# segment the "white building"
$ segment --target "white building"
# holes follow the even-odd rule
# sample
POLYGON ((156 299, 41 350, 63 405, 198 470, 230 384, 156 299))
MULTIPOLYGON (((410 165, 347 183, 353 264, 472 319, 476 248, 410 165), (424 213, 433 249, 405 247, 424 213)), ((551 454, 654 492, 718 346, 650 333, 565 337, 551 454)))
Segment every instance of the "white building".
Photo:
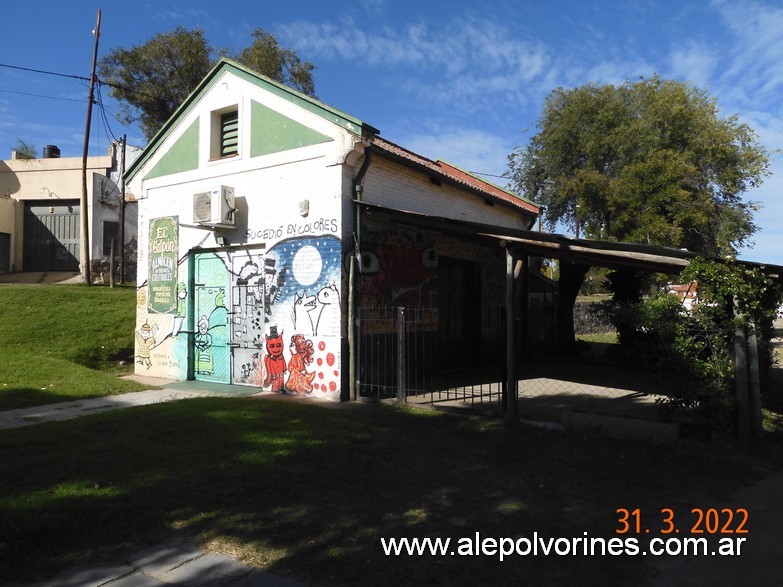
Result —
POLYGON ((265 390, 337 399, 348 398, 348 366, 351 355, 349 314, 361 306, 418 303, 442 308, 432 328, 456 354, 467 338, 481 342, 481 308, 502 306, 505 260, 496 239, 459 237, 430 224, 434 217, 485 224, 497 229, 530 229, 538 214, 537 206, 448 164, 426 159, 380 138, 373 126, 225 59, 214 68, 127 171, 126 178, 139 203, 139 235, 136 343, 136 371, 147 375, 251 386, 265 390))

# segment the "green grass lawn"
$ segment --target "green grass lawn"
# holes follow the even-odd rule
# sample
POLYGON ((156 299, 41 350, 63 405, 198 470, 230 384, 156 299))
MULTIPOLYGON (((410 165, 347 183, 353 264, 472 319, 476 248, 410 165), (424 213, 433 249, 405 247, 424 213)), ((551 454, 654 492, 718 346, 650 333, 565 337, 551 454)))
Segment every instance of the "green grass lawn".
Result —
POLYGON ((381 537, 485 537, 584 537, 614 537, 618 508, 642 508, 644 523, 657 528, 656 513, 670 507, 687 519, 692 507, 704 507, 708 499, 724 500, 736 489, 766 474, 765 456, 747 457, 706 444, 669 447, 533 428, 496 419, 404 410, 368 404, 334 406, 245 398, 207 398, 135 408, 0 433, 0 582, 42 580, 77 562, 115 563, 138 548, 176 536, 237 556, 249 563, 323 585, 491 585, 516 584, 612 585, 641 584, 650 573, 651 557, 605 556, 513 557, 501 562, 494 556, 383 556, 381 537))
MULTIPOLYGON (((140 407, 0 432, 0 583, 43 581, 75 563, 115 563, 137 549, 175 537, 193 540, 212 550, 229 553, 249 563, 321 585, 486 585, 523 584, 638 585, 651 576, 651 557, 606 556, 512 557, 500 562, 496 556, 383 556, 381 537, 484 538, 532 538, 534 531, 544 538, 615 537, 618 508, 641 509, 645 526, 660 527, 655 514, 667 507, 687 517, 692 508, 725 501, 733 491, 781 468, 783 392, 778 386, 777 403, 769 403, 776 423, 767 445, 750 457, 719 445, 694 442, 673 447, 541 429, 495 419, 358 404, 323 406, 312 402, 260 400, 256 398, 206 398, 140 407)), ((132 368, 134 288, 67 286, 0 287, 0 409, 135 390, 142 387, 116 378, 119 359, 132 368)))
POLYGON ((608 333, 584 334, 578 334, 575 336, 576 340, 584 341, 590 343, 613 344, 618 344, 618 337, 615 331, 608 333))
POLYGON ((12 285, 0 287, 0 410, 4 410, 140 390, 149 387, 117 378, 121 373, 131 373, 133 365, 133 332, 135 316, 135 289, 131 287, 110 288, 103 286, 65 285, 48 286, 36 285, 12 285))

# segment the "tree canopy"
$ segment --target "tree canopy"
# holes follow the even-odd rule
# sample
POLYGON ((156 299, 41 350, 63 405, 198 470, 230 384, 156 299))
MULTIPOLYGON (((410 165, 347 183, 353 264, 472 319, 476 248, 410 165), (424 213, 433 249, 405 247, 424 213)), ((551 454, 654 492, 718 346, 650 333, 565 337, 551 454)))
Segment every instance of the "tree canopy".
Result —
POLYGON ((275 36, 261 29, 252 32, 252 44, 235 55, 230 55, 228 50, 211 47, 202 29, 189 30, 178 26, 174 31, 157 34, 145 43, 128 49, 113 49, 99 61, 98 72, 101 81, 111 88, 111 95, 122 103, 121 116, 126 124, 138 123, 148 140, 158 131, 222 56, 230 56, 235 60, 260 73, 311 96, 315 94, 312 72, 316 67, 309 62, 301 60, 294 50, 280 46, 275 36))
POLYGON ((731 254, 758 230, 752 218, 758 204, 741 200, 743 192, 759 185, 768 174, 769 155, 758 142, 754 131, 735 116, 721 117, 715 100, 689 83, 667 80, 657 76, 618 86, 590 84, 573 89, 558 88, 548 96, 537 124, 538 131, 526 147, 515 149, 509 156, 509 175, 514 188, 544 206, 544 220, 552 229, 559 221, 591 238, 637 242, 682 248, 711 255, 731 254))
POLYGON ((37 147, 30 143, 28 143, 21 139, 18 139, 16 145, 11 149, 16 152, 17 159, 28 160, 37 159, 37 147))

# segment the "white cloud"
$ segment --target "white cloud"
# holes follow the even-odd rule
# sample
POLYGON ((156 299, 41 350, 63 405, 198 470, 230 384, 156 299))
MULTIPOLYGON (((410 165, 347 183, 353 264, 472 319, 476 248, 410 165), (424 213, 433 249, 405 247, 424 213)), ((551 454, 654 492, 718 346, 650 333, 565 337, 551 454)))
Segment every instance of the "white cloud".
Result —
POLYGON ((771 169, 772 175, 758 188, 752 190, 745 194, 744 200, 759 202, 763 208, 755 214, 755 220, 760 229, 752 239, 754 246, 741 250, 739 256, 744 259, 759 261, 771 261, 783 265, 783 257, 781 257, 781 242, 783 242, 783 199, 779 198, 783 190, 783 156, 777 156, 772 162, 771 169))
MULTIPOLYGON (((418 134, 402 137, 399 143, 414 152, 434 160, 440 159, 469 172, 496 175, 502 175, 506 168, 507 156, 515 146, 508 139, 488 132, 476 129, 457 129, 438 133, 418 134)), ((491 181, 500 185, 506 184, 503 178, 486 177, 491 181)))
POLYGON ((692 82, 696 87, 703 88, 708 87, 719 61, 718 57, 712 48, 703 43, 691 42, 675 49, 671 56, 671 65, 672 73, 675 77, 692 82))
POLYGON ((360 0, 360 4, 365 11, 371 13, 376 13, 381 11, 386 5, 386 0, 360 0))
POLYGON ((734 41, 729 48, 730 62, 720 81, 726 85, 727 92, 740 103, 751 104, 772 99, 778 101, 780 92, 783 87, 783 62, 780 58, 783 52, 783 8, 751 1, 731 2, 717 0, 712 3, 718 10, 722 17, 726 26, 733 36, 734 41))
POLYGON ((421 22, 415 22, 397 29, 385 28, 369 31, 357 26, 352 19, 346 19, 338 25, 332 22, 317 23, 300 21, 286 26, 284 34, 286 42, 296 43, 298 50, 307 53, 313 53, 327 59, 339 58, 369 68, 381 66, 390 71, 406 69, 407 80, 403 87, 410 92, 422 92, 425 98, 445 101, 484 99, 498 93, 517 95, 529 84, 547 73, 551 60, 547 49, 542 45, 517 39, 496 22, 464 16, 446 23, 438 29, 421 22))

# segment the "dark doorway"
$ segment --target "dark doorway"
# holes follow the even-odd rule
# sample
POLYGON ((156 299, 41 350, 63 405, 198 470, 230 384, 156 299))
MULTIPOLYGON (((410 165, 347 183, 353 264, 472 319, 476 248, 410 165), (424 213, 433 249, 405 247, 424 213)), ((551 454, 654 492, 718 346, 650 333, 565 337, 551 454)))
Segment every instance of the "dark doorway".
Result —
POLYGON ((79 271, 79 257, 80 217, 78 200, 58 200, 54 202, 26 202, 24 212, 24 232, 23 267, 24 271, 79 271))
POLYGON ((9 272, 11 264, 10 261, 10 239, 11 235, 8 233, 0 233, 0 272, 9 272))
POLYGON ((439 337, 440 365, 442 375, 449 385, 453 375, 454 381, 461 380, 476 362, 475 358, 480 351, 481 337, 480 319, 481 315, 480 284, 476 263, 472 261, 440 256, 438 260, 439 337))

